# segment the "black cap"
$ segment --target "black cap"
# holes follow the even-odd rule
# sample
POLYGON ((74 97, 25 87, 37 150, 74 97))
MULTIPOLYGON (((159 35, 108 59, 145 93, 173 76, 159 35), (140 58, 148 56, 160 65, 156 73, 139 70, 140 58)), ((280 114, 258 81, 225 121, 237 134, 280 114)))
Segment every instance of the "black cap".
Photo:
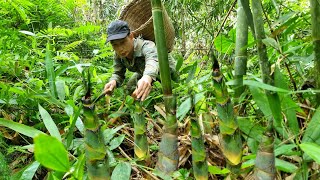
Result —
POLYGON ((112 40, 122 39, 126 37, 130 32, 130 29, 128 23, 126 21, 118 20, 114 20, 116 21, 111 22, 108 27, 107 32, 108 33, 107 42, 108 42, 112 40))

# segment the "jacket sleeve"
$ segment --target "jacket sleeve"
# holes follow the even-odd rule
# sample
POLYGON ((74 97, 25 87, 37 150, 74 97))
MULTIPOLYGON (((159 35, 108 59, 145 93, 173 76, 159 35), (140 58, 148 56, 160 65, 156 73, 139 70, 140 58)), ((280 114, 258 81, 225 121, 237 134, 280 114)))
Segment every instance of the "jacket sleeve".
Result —
POLYGON ((154 43, 155 42, 149 41, 145 41, 145 42, 142 47, 142 54, 144 55, 145 59, 145 68, 143 74, 144 75, 148 75, 155 81, 158 75, 159 69, 158 55, 157 52, 156 47, 154 43))
POLYGON ((123 63, 122 63, 120 58, 116 57, 116 54, 114 57, 114 63, 113 65, 114 71, 110 79, 109 80, 109 81, 113 80, 117 81, 116 82, 118 88, 123 82, 125 78, 126 67, 125 67, 123 63))

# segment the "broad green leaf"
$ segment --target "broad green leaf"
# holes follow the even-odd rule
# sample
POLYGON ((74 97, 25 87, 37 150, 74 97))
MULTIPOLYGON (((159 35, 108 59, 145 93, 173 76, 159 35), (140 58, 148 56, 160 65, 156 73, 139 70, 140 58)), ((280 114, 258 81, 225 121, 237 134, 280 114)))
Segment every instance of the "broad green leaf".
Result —
POLYGON ((81 155, 77 158, 76 164, 75 162, 74 166, 74 169, 73 176, 77 179, 81 180, 85 178, 83 178, 84 174, 85 162, 86 162, 85 155, 83 154, 81 155))
POLYGON ((1 118, 0 119, 0 125, 7 127, 17 132, 25 135, 32 138, 39 134, 44 134, 43 132, 36 129, 32 127, 28 126, 15 122, 1 118))
POLYGON ((32 180, 34 175, 40 164, 40 163, 36 161, 34 162, 29 166, 28 167, 27 169, 23 171, 22 176, 21 175, 20 180, 30 180, 28 179, 32 180))
POLYGON ((281 48, 279 46, 275 39, 269 37, 262 40, 262 41, 266 46, 270 46, 278 50, 281 48))
POLYGON ((103 133, 105 144, 108 144, 113 137, 114 137, 115 133, 119 131, 121 129, 126 126, 126 124, 122 124, 124 125, 118 126, 115 128, 109 128, 103 131, 103 133))
POLYGON ((130 179, 131 171, 131 165, 128 163, 126 162, 122 162, 118 164, 115 168, 112 173, 111 180, 128 180, 130 179))
POLYGON ((256 87, 266 90, 273 91, 277 92, 290 93, 290 91, 280 88, 266 84, 262 82, 250 80, 244 80, 243 83, 245 85, 256 87))
POLYGON ((291 150, 296 147, 298 147, 294 144, 284 144, 286 145, 281 145, 277 148, 276 148, 274 152, 275 154, 275 156, 282 155, 289 155, 295 151, 291 150))
POLYGON ((264 127, 263 127, 252 119, 248 118, 237 117, 239 118, 237 119, 240 130, 250 137, 254 139, 259 142, 260 142, 262 134, 264 133, 265 129, 264 127))
POLYGON ((302 139, 302 142, 314 142, 318 144, 320 144, 320 133, 319 129, 320 121, 320 107, 318 107, 311 120, 308 124, 302 139))
POLYGON ((242 162, 241 169, 243 169, 254 166, 255 164, 255 159, 251 159, 247 161, 246 160, 243 164, 242 162))
POLYGON ((275 165, 277 168, 278 169, 284 172, 291 173, 295 172, 298 168, 298 167, 291 163, 277 158, 275 160, 275 165))
POLYGON ((270 109, 269 105, 268 100, 264 91, 254 86, 249 86, 249 88, 254 100, 258 106, 265 116, 267 118, 271 117, 272 115, 271 109, 270 109))
POLYGON ((214 40, 214 44, 216 48, 215 49, 220 52, 228 54, 231 54, 235 47, 235 42, 232 40, 228 38, 224 35, 220 35, 214 40))
POLYGON ((299 145, 302 150, 316 162, 319 164, 320 164, 320 146, 317 144, 308 142, 304 142, 306 143, 303 143, 299 145))
POLYGON ((65 81, 61 80, 59 80, 55 82, 56 86, 57 93, 58 97, 61 101, 65 100, 66 95, 65 88, 65 81))
MULTIPOLYGON (((182 120, 189 111, 190 111, 191 107, 190 97, 187 97, 185 101, 181 103, 177 110, 177 118, 179 118, 179 120, 182 120)), ((195 104, 198 103, 203 97, 204 99, 204 93, 206 92, 202 92, 197 94, 196 93, 194 102, 195 104)))
POLYGON ((210 166, 212 165, 208 166, 208 170, 210 174, 226 174, 230 172, 230 170, 225 168, 224 169, 220 169, 220 168, 216 166, 210 166))
POLYGON ((61 136, 59 131, 56 125, 52 119, 49 113, 39 104, 38 103, 39 109, 39 111, 42 119, 45 125, 45 126, 49 132, 52 136, 57 138, 60 142, 61 140, 61 136))
POLYGON ((189 97, 184 100, 186 101, 183 101, 180 105, 177 110, 177 118, 179 118, 179 120, 182 120, 188 112, 189 112, 191 108, 191 104, 190 97, 189 97))
MULTIPOLYGON (((296 110, 300 108, 295 104, 297 103, 293 101, 291 95, 280 93, 278 93, 280 98, 281 99, 282 99, 281 103, 282 107, 282 110, 285 114, 287 120, 287 124, 290 131, 292 135, 296 135, 298 134, 300 129, 299 126, 296 114, 296 110)), ((275 82, 275 86, 280 88, 288 90, 288 84, 280 70, 281 69, 277 66, 276 65, 275 72, 275 82)))
POLYGON ((35 147, 34 152, 36 160, 40 163, 45 167, 51 169, 62 172, 66 172, 69 171, 70 166, 68 156, 68 154, 64 146, 57 138, 43 134, 40 134, 34 138, 35 147))
POLYGON ((125 134, 123 134, 111 140, 109 148, 111 150, 116 149, 119 145, 120 147, 120 145, 123 141, 125 137, 125 134))
POLYGON ((195 73, 197 69, 197 64, 198 64, 196 60, 192 66, 192 69, 188 72, 188 76, 186 80, 186 83, 189 83, 193 78, 194 80, 195 73))

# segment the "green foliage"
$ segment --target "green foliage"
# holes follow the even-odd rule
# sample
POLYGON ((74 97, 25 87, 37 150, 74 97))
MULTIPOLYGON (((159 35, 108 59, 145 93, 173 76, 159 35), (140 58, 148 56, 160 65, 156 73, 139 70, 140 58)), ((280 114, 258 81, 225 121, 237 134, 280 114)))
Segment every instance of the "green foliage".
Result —
POLYGON ((111 180, 128 180, 130 179, 131 169, 131 165, 128 163, 124 162, 120 162, 115 168, 111 176, 111 180))
POLYGON ((69 159, 68 158, 68 154, 64 146, 57 138, 50 136, 42 134, 39 135, 35 137, 34 136, 35 148, 34 146, 36 160, 46 167, 57 171, 65 172, 69 171, 70 167, 69 159))
MULTIPOLYGON (((1 149, 0 160, 0 179, 34 179, 45 176, 49 179, 83 179, 87 177, 85 165, 84 140, 84 127, 81 114, 81 99, 85 92, 81 76, 82 71, 88 67, 92 68, 92 93, 95 97, 101 92, 105 83, 112 73, 112 58, 114 54, 110 44, 105 44, 106 24, 117 17, 125 1, 106 1, 100 5, 82 0, 5 0, 0 2, 1 9, 0 38, 0 130, 4 140, 0 142, 1 149), (40 152, 44 152, 39 161, 34 161, 34 155, 39 153, 39 141, 32 142, 31 138, 48 131, 50 143, 40 140, 40 152), (60 153, 64 156, 49 156, 47 152, 60 153), (47 149, 52 145, 58 145, 58 150, 47 149), (56 160, 63 157, 62 166, 56 160), (54 169, 47 172, 46 167, 54 169)), ((242 168, 243 174, 252 172, 259 142, 265 129, 266 119, 272 116, 271 108, 267 103, 267 97, 263 91, 268 90, 279 94, 282 111, 282 123, 288 135, 288 140, 279 136, 275 141, 275 161, 278 174, 281 178, 291 177, 308 179, 310 175, 317 173, 311 166, 310 161, 318 162, 319 136, 317 129, 319 122, 319 110, 316 106, 315 93, 319 92, 312 87, 315 78, 313 49, 311 33, 309 6, 307 0, 285 1, 263 0, 263 7, 266 14, 264 27, 267 36, 263 41, 267 48, 267 52, 275 80, 274 87, 261 82, 260 70, 253 36, 249 33, 248 54, 248 75, 244 77, 244 84, 246 88, 234 110, 237 114, 242 139, 245 144, 242 168)), ((213 94, 212 83, 210 79, 212 71, 208 56, 209 50, 212 46, 219 61, 221 70, 226 79, 230 96, 234 93, 233 84, 233 64, 235 37, 235 9, 228 11, 234 1, 165 0, 165 5, 173 21, 176 32, 176 45, 172 53, 178 62, 177 67, 180 74, 180 82, 172 82, 177 99, 177 118, 179 118, 180 146, 184 145, 183 137, 189 136, 189 113, 191 106, 188 88, 192 87, 195 92, 196 113, 205 112, 215 117, 217 110, 215 104, 216 98, 213 94)), ((126 179, 136 175, 136 169, 131 173, 131 168, 151 170, 155 167, 151 161, 147 167, 137 166, 131 152, 133 148, 132 126, 128 124, 129 110, 133 105, 133 99, 125 94, 121 87, 114 91, 107 106, 103 100, 96 103, 96 112, 103 129, 104 143, 108 150, 109 164, 113 169, 112 178, 122 177, 126 179), (127 154, 130 160, 119 151, 121 147, 127 154)), ((161 110, 163 106, 160 82, 154 82, 150 96, 143 104, 148 120, 148 141, 152 142, 153 152, 158 151, 159 133, 154 127, 162 126, 161 110), (160 109, 153 109, 155 103, 160 109)), ((211 157, 216 166, 209 166, 210 175, 219 178, 229 175, 230 170, 223 167, 223 163, 211 157)), ((172 179, 192 179, 193 175, 187 162, 172 175, 172 179)), ((210 146, 210 150, 217 154, 222 153, 210 146)), ((206 146, 211 145, 211 141, 206 141, 206 146)))

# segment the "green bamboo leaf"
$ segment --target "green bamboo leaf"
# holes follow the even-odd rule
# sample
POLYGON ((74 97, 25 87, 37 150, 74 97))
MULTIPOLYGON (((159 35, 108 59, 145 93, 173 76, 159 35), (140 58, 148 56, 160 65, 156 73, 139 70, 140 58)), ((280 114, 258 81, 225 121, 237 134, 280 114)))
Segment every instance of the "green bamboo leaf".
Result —
POLYGON ((220 35, 215 39, 214 44, 216 48, 215 49, 220 52, 228 54, 231 54, 233 50, 235 47, 235 42, 232 40, 228 38, 224 35, 220 35))
POLYGON ((52 96, 56 98, 57 96, 55 84, 55 75, 53 62, 50 48, 50 44, 48 43, 47 42, 46 50, 45 65, 46 69, 47 77, 49 84, 50 89, 52 96))
POLYGON ((256 87, 266 90, 278 92, 288 93, 292 93, 290 91, 280 88, 266 84, 262 82, 250 80, 244 80, 243 83, 245 85, 256 87))
POLYGON ((267 118, 271 116, 272 116, 272 114, 271 110, 269 106, 268 100, 264 91, 255 86, 249 86, 249 88, 254 100, 257 104, 260 109, 267 118))
POLYGON ((277 168, 278 169, 284 172, 291 173, 295 172, 298 168, 298 167, 291 163, 277 158, 275 160, 275 165, 277 168))
POLYGON ((109 128, 103 131, 103 133, 105 144, 108 144, 112 138, 113 138, 116 133, 117 132, 121 129, 127 125, 125 124, 120 126, 119 126, 115 128, 109 128))
POLYGON ((191 70, 188 72, 188 76, 186 80, 186 83, 189 83, 193 78, 194 80, 195 73, 197 69, 197 63, 198 65, 197 60, 195 63, 194 61, 194 65, 193 63, 191 70))
POLYGON ((212 165, 208 166, 208 170, 210 174, 226 174, 230 172, 230 170, 225 168, 224 169, 220 169, 220 168, 216 166, 210 166, 212 165))
POLYGON ((308 125, 305 131, 304 135, 302 139, 302 142, 314 142, 318 144, 320 144, 320 132, 318 128, 319 128, 320 122, 320 107, 318 107, 311 120, 308 124, 308 125))
POLYGON ((259 142, 260 142, 262 134, 265 132, 265 128, 261 126, 261 125, 256 122, 255 122, 251 119, 246 118, 238 117, 238 119, 237 119, 240 130, 250 137, 254 139, 259 142))
POLYGON ((68 154, 64 146, 57 138, 43 134, 40 134, 34 138, 35 148, 34 146, 35 159, 45 167, 51 169, 62 172, 66 172, 69 171, 70 166, 68 156, 68 154))
POLYGON ((118 164, 115 168, 112 173, 111 180, 128 180, 130 179, 131 171, 131 165, 128 163, 126 162, 122 162, 118 164))
MULTIPOLYGON (((17 180, 32 180, 34 175, 40 164, 39 162, 35 161, 34 162, 26 166, 17 172, 13 174, 12 179, 17 180)), ((1 178, 1 174, 0 176, 1 178)))
POLYGON ((294 144, 288 144, 286 145, 282 145, 275 149, 274 154, 275 152, 275 156, 282 155, 289 155, 295 152, 291 149, 298 147, 294 144))
POLYGON ((109 148, 111 150, 115 149, 120 146, 120 145, 123 141, 125 137, 125 134, 123 134, 111 140, 109 148))
POLYGON ((39 104, 38 103, 39 109, 39 111, 42 119, 47 129, 52 136, 57 138, 60 142, 61 140, 61 136, 59 131, 56 125, 52 119, 49 113, 39 104))
MULTIPOLYGON (((286 94, 282 93, 278 93, 280 98, 281 99, 282 99, 281 103, 282 109, 285 115, 287 120, 287 124, 289 129, 290 130, 292 135, 296 135, 298 134, 300 129, 299 126, 296 114, 296 110, 298 110, 300 109, 298 105, 292 99, 291 95, 286 94)), ((275 72, 275 79, 274 77, 275 86, 280 88, 288 90, 288 84, 284 77, 284 76, 281 72, 279 67, 277 66, 276 65, 275 72)))
POLYGON ((266 46, 270 46, 278 50, 281 48, 279 46, 275 39, 269 37, 262 40, 262 41, 266 46))
POLYGON ((86 163, 85 155, 83 154, 81 155, 77 158, 76 164, 75 162, 74 169, 75 167, 73 174, 75 177, 76 178, 80 180, 83 179, 84 173, 85 161, 86 163))
MULTIPOLYGON (((177 118, 179 118, 179 120, 182 120, 185 116, 190 110, 191 108, 191 104, 190 97, 188 97, 185 101, 181 103, 177 110, 177 118)), ((204 99, 204 93, 206 92, 202 92, 197 94, 196 93, 194 102, 195 104, 198 103, 203 97, 204 99)))
POLYGON ((25 135, 32 138, 39 134, 44 134, 43 132, 36 129, 32 127, 28 126, 15 122, 1 118, 0 119, 0 125, 7 127, 17 132, 25 135))
POLYGON ((23 171, 22 176, 18 179, 23 180, 30 180, 28 179, 32 180, 34 175, 40 164, 40 163, 36 161, 34 162, 29 166, 28 167, 27 169, 23 171))
POLYGON ((57 93, 58 97, 61 101, 65 100, 66 95, 65 86, 65 81, 61 80, 59 80, 55 82, 56 86, 57 93))
POLYGON ((304 142, 306 143, 303 143, 299 145, 302 150, 316 162, 319 164, 320 164, 320 155, 319 157, 320 151, 320 146, 317 144, 308 142, 304 142))

